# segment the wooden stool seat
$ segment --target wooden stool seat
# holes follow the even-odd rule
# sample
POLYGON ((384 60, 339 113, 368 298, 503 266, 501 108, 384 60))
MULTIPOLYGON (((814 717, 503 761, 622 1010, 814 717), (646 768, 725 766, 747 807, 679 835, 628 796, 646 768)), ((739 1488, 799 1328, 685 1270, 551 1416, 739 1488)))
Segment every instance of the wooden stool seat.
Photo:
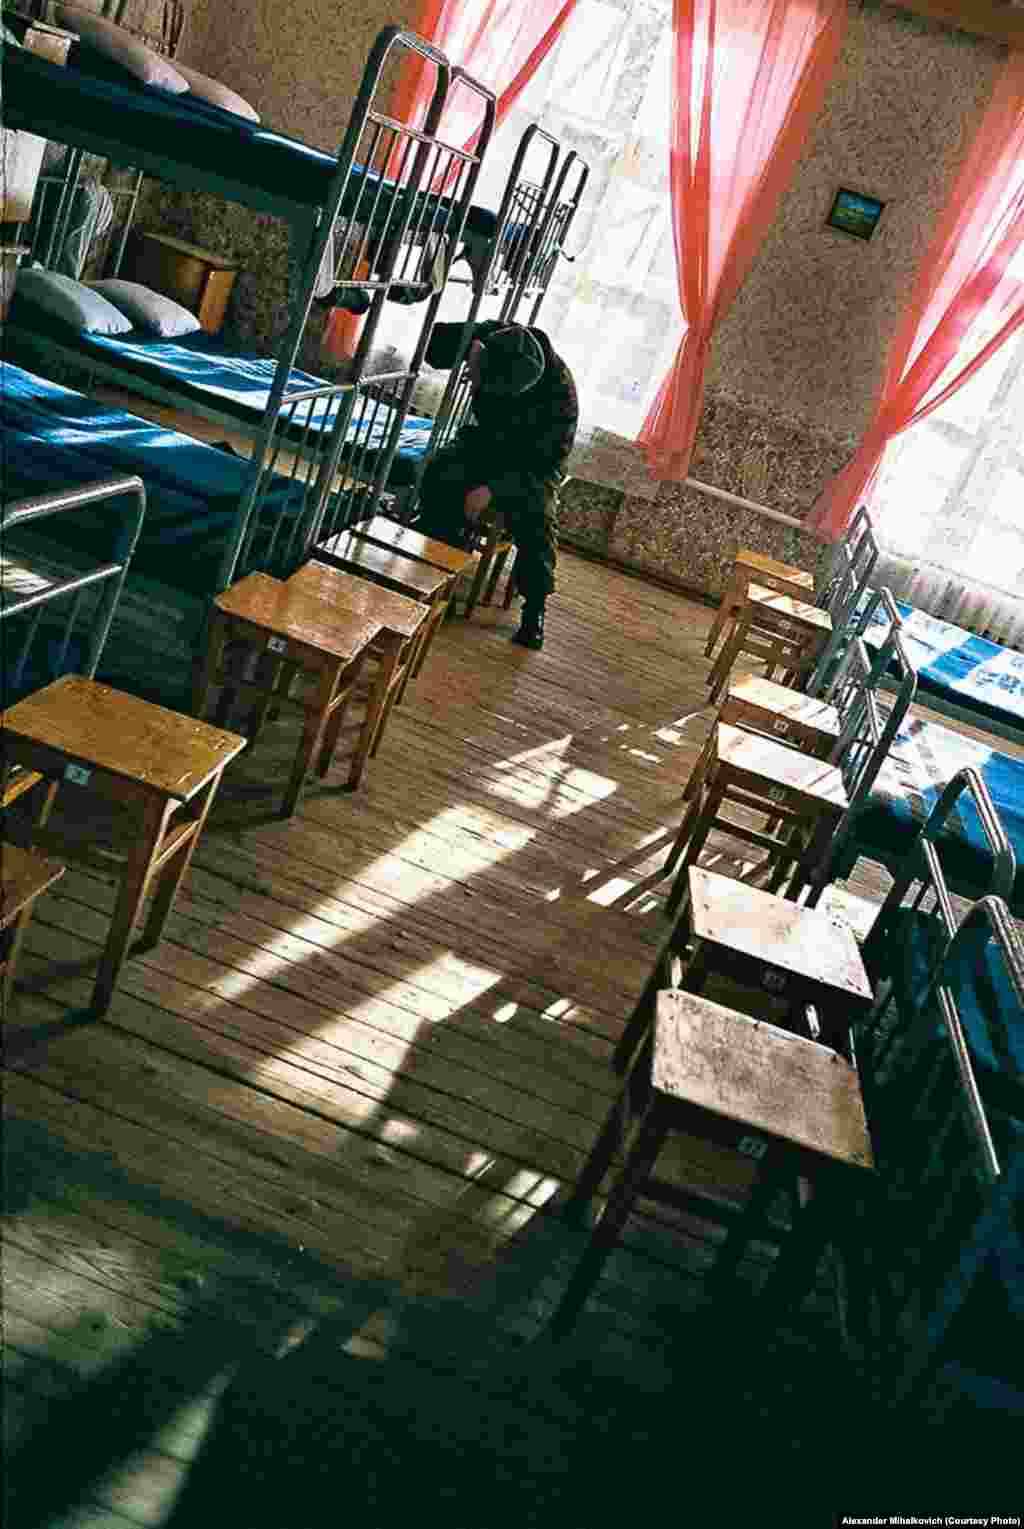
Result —
POLYGON ((795 680, 811 669, 832 633, 832 619, 827 611, 761 585, 751 583, 744 604, 733 613, 723 646, 708 678, 713 700, 717 699, 727 682, 734 664, 742 652, 766 663, 765 678, 770 680, 779 666, 795 680))
MULTIPOLYGON (((241 737, 78 676, 66 676, 21 701, 2 716, 6 762, 33 770, 50 783, 50 800, 59 786, 83 788, 131 811, 135 821, 124 837, 127 848, 124 872, 93 995, 93 1012, 103 1013, 111 999, 145 895, 160 873, 160 880, 142 939, 155 945, 198 840, 225 767, 246 745, 241 737)), ((70 842, 37 824, 32 836, 64 858, 70 842)))
POLYGON ((638 1198, 663 1201, 729 1226, 728 1236, 712 1271, 719 1287, 733 1275, 742 1252, 753 1238, 783 1243, 781 1252, 761 1297, 763 1310, 773 1315, 783 1300, 804 1294, 829 1237, 845 1235, 845 1197, 873 1167, 873 1155, 856 1069, 847 1060, 817 1044, 687 991, 657 991, 653 1026, 632 1059, 631 1069, 577 1183, 569 1208, 578 1214, 597 1192, 618 1151, 632 1141, 597 1227, 553 1318, 550 1332, 560 1338, 571 1328, 638 1198), (706 1139, 758 1162, 760 1173, 744 1209, 737 1215, 714 1198, 677 1187, 654 1173, 663 1147, 673 1131, 706 1139), (766 1213, 779 1188, 807 1185, 808 1204, 796 1209, 788 1236, 768 1223, 766 1213))
POLYGON ((20 945, 36 899, 65 873, 65 866, 6 841, 0 847, 0 934, 10 930, 5 949, 0 954, 0 982, 4 1005, 9 1003, 20 945))
POLYGON ((836 747, 842 724, 839 710, 833 705, 812 696, 755 675, 749 675, 730 683, 719 712, 719 721, 750 731, 763 732, 781 742, 813 754, 819 758, 827 758, 836 747))
POLYGON ((773 871, 772 892, 782 885, 786 870, 807 853, 812 837, 832 834, 849 802, 842 772, 826 761, 798 751, 765 736, 718 722, 699 760, 690 787, 690 803, 665 866, 666 875, 672 872, 685 848, 685 857, 668 903, 668 911, 674 912, 682 897, 685 870, 696 861, 712 827, 720 827, 736 838, 766 850, 773 871), (718 816, 725 802, 766 813, 771 831, 753 829, 718 816))
POLYGON ((814 599, 814 576, 809 572, 748 549, 740 549, 734 559, 731 581, 723 596, 708 636, 705 651, 706 658, 712 655, 720 634, 726 623, 731 623, 736 613, 746 603, 749 587, 752 582, 798 599, 814 599))
POLYGON ((367 725, 361 736, 353 766, 353 783, 357 785, 366 759, 377 755, 393 706, 402 702, 419 642, 429 617, 429 608, 422 603, 325 564, 312 561, 303 566, 288 582, 292 587, 304 590, 316 598, 380 622, 380 630, 369 650, 378 662, 378 671, 368 699, 367 725))
POLYGON ((424 535, 414 529, 404 526, 378 514, 370 520, 352 527, 353 536, 441 570, 460 576, 477 561, 478 553, 451 546, 445 542, 424 535))
POLYGON ((437 631, 447 612, 457 577, 452 571, 429 565, 356 536, 352 531, 344 531, 315 546, 313 560, 365 579, 420 602, 428 607, 429 615, 420 635, 410 668, 411 677, 415 678, 421 670, 437 631))
MULTIPOLYGON (((666 941, 654 976, 660 979, 666 954, 690 948, 691 954, 681 985, 688 992, 701 992, 710 976, 726 977, 731 984, 757 992, 759 1004, 768 999, 785 1006, 800 1030, 806 1027, 806 1008, 813 1007, 816 1029, 827 1046, 848 1052, 850 1026, 870 1009, 874 997, 855 934, 846 923, 822 909, 808 909, 734 879, 690 865, 687 874, 687 894, 683 917, 666 941)), ((652 987, 639 1000, 614 1053, 613 1066, 622 1073, 652 1019, 652 987)))
MULTIPOLYGON (((254 572, 216 598, 211 614, 208 645, 195 699, 196 714, 204 715, 213 685, 223 685, 217 716, 225 721, 239 691, 256 696, 258 704, 250 719, 250 738, 257 737, 271 701, 299 706, 307 716, 281 810, 286 818, 294 812, 302 786, 318 744, 321 748, 316 772, 323 777, 329 767, 344 717, 365 656, 382 629, 377 617, 341 608, 300 587, 254 572), (242 679, 223 668, 224 649, 230 641, 260 655, 255 680, 242 679), (294 700, 287 691, 298 670, 316 676, 315 692, 309 700, 294 700), (278 689, 285 668, 289 674, 288 689, 278 689)), ((372 739, 366 740, 372 724, 368 713, 358 754, 360 772, 372 739)), ((354 765, 348 783, 359 784, 354 765)))

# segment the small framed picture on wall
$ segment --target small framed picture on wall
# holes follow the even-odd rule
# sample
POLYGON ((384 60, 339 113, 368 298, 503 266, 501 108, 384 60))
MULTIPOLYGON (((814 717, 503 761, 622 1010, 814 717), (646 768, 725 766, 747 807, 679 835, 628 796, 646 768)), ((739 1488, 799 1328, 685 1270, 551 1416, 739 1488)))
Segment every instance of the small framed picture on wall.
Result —
POLYGON ((882 201, 841 187, 836 194, 826 225, 863 240, 868 240, 872 237, 885 205, 882 201))

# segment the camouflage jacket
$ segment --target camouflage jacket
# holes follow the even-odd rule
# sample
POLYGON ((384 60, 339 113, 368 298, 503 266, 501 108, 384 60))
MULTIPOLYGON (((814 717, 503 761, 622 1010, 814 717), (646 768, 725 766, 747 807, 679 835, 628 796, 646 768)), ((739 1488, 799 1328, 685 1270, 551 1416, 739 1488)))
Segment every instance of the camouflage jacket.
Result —
MULTIPOLYGON (((578 404, 575 383, 566 363, 555 353, 546 334, 538 328, 529 329, 544 353, 545 370, 538 382, 517 396, 490 395, 485 387, 474 389, 472 421, 459 432, 458 444, 480 454, 485 474, 482 478, 497 499, 526 496, 565 474, 578 423, 578 404)), ((453 365, 464 326, 457 323, 436 324, 426 355, 427 363, 438 368, 453 365)), ((486 342, 487 335, 506 326, 497 320, 485 320, 474 325, 474 337, 486 342)))

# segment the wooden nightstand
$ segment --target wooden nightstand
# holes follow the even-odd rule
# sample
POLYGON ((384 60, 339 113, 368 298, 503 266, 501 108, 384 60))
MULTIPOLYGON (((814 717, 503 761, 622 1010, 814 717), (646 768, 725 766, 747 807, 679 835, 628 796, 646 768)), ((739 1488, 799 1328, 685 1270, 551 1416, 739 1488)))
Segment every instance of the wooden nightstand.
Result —
POLYGON ((138 231, 134 234, 124 272, 126 279, 134 280, 170 297, 197 315, 204 332, 217 334, 222 326, 231 292, 239 269, 237 264, 212 252, 168 235, 138 231))

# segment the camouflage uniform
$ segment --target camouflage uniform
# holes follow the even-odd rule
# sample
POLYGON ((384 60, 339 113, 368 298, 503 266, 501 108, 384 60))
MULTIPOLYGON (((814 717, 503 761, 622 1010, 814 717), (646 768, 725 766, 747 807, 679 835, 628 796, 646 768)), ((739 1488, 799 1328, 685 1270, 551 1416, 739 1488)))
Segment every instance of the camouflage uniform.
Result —
MULTIPOLYGON (((554 589, 557 552, 558 493, 576 433, 578 414, 576 388, 571 374, 541 329, 529 330, 543 352, 546 370, 533 386, 514 396, 489 394, 485 385, 474 391, 471 421, 431 461, 420 485, 420 529, 450 543, 466 545, 473 531, 464 513, 464 498, 471 489, 486 484, 517 548, 515 581, 528 606, 541 604, 554 589)), ((436 325, 426 356, 428 364, 442 368, 453 364, 464 326, 455 323, 436 325)), ((485 343, 489 334, 507 327, 494 319, 474 325, 474 337, 485 343)))

